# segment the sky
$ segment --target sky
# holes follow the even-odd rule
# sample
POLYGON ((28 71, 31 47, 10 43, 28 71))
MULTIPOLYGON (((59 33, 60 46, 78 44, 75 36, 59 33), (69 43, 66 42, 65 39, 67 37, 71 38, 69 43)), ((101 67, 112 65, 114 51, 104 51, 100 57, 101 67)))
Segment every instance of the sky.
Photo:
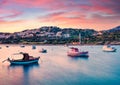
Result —
POLYGON ((30 29, 39 28, 43 26, 57 26, 61 28, 80 28, 85 29, 87 28, 97 30, 97 31, 110 29, 119 25, 120 25, 120 4, 119 6, 120 0, 0 0, 0 32, 16 32, 21 31, 26 29, 30 29))

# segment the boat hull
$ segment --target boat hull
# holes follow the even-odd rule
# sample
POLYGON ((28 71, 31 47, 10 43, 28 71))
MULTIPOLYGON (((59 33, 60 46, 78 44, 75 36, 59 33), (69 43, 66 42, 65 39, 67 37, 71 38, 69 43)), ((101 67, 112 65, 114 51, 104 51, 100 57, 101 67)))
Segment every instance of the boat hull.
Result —
POLYGON ((104 46, 103 46, 102 50, 105 52, 116 52, 116 49, 113 47, 108 46, 110 45, 106 45, 104 46))
POLYGON ((73 57, 89 57, 88 54, 88 52, 80 52, 72 53, 68 52, 68 56, 73 57))
POLYGON ((40 57, 26 61, 20 60, 8 60, 11 64, 22 65, 24 65, 34 63, 38 63, 40 57))
POLYGON ((47 53, 47 50, 41 50, 43 51, 38 51, 42 53, 47 53))
POLYGON ((103 49, 104 52, 116 52, 116 49, 103 49))

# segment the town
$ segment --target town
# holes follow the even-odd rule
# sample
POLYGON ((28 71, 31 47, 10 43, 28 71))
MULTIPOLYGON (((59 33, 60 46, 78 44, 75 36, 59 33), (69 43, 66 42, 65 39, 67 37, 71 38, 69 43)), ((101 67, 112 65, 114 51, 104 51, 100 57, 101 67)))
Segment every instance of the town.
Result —
POLYGON ((42 27, 34 29, 28 29, 20 32, 10 33, 2 33, 1 31, 0 36, 0 43, 3 44, 22 44, 20 43, 25 44, 79 44, 79 33, 81 34, 81 38, 82 42, 81 44, 96 44, 101 45, 106 43, 113 44, 117 45, 120 44, 120 26, 118 26, 112 29, 108 30, 100 31, 96 31, 92 29, 86 29, 70 28, 61 28, 54 26, 45 26, 43 27, 42 27))

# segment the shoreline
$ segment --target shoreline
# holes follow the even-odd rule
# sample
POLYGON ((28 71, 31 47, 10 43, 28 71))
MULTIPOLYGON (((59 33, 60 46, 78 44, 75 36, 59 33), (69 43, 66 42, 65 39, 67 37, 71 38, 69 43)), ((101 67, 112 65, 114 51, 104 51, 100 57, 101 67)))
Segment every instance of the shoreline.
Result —
MULTIPOLYGON (((11 44, 13 43, 5 44, 7 43, 3 44, 4 43, 0 44, 1 45, 34 45, 47 46, 67 46, 65 47, 70 46, 96 46, 94 45, 98 46, 103 45, 107 45, 105 44, 81 44, 83 45, 77 44, 26 44, 22 43, 18 44, 11 44)), ((120 45, 120 44, 109 44, 112 45, 120 45)))

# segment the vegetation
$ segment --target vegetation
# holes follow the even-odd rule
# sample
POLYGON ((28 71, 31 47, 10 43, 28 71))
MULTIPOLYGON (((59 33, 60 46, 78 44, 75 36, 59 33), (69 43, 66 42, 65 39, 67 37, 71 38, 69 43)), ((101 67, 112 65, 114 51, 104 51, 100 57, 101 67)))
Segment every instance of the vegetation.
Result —
MULTIPOLYGON (((81 38, 82 44, 107 44, 105 43, 110 44, 120 44, 120 31, 111 31, 113 32, 106 31, 100 32, 103 34, 98 34, 98 32, 92 29, 75 29, 69 28, 61 29, 57 27, 43 27, 39 29, 40 32, 38 32, 34 33, 34 36, 30 37, 26 37, 22 38, 23 37, 14 34, 12 34, 16 36, 11 36, 8 38, 0 38, 0 42, 4 44, 4 43, 7 44, 17 44, 21 43, 28 44, 64 44, 68 43, 73 44, 75 41, 77 45, 79 41, 79 33, 81 33, 81 38), (64 34, 68 34, 66 33, 70 34, 70 37, 65 37, 61 36, 61 37, 54 36, 50 37, 46 35, 47 36, 36 36, 37 34, 41 34, 39 33, 41 32, 47 32, 51 33, 51 32, 55 34, 58 32, 62 32, 62 36, 64 34)), ((26 29, 25 31, 21 31, 23 32, 27 31, 26 29)))

